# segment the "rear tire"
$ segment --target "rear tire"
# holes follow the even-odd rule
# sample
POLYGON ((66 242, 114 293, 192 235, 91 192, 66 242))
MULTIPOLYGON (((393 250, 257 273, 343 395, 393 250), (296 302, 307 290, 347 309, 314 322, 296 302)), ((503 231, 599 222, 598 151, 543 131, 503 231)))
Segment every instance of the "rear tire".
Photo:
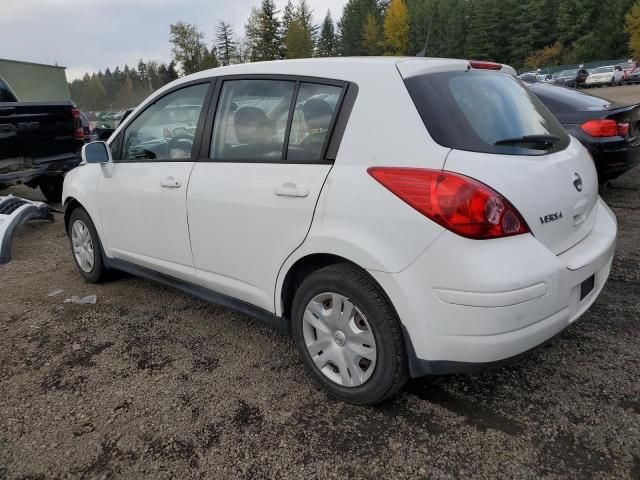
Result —
POLYGON ((39 182, 39 186, 42 193, 46 199, 50 203, 60 203, 62 199, 64 176, 56 176, 54 177, 44 177, 40 178, 39 182))
POLYGON ((393 307, 381 288, 362 270, 349 264, 335 264, 318 270, 307 277, 295 293, 292 310, 292 331, 294 340, 306 368, 317 383, 339 400, 358 405, 370 405, 379 403, 395 395, 408 379, 407 361, 401 324, 393 307))
POLYGON ((103 254, 100 241, 94 225, 87 212, 82 207, 78 207, 70 213, 68 228, 68 234, 73 260, 79 272, 85 279, 88 283, 99 283, 106 277, 107 271, 103 261, 103 254))

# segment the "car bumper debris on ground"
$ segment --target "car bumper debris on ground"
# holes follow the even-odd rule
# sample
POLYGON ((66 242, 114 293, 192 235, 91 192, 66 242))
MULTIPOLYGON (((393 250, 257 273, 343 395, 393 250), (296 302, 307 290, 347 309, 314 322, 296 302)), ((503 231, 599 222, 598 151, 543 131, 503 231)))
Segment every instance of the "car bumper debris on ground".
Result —
POLYGON ((53 221, 53 217, 50 206, 42 202, 35 202, 11 195, 7 196, 0 196, 0 264, 7 263, 11 258, 11 243, 19 225, 25 222, 36 219, 53 221))

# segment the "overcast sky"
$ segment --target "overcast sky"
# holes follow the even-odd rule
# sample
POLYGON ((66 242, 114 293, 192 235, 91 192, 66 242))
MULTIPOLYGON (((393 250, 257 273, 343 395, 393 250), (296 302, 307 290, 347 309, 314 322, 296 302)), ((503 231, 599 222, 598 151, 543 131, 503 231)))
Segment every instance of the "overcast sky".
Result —
MULTIPOLYGON (((125 64, 136 65, 139 59, 168 61, 170 57, 169 34, 169 25, 179 20, 195 24, 206 33, 208 41, 212 41, 216 25, 220 19, 232 24, 237 34, 243 34, 245 22, 253 5, 259 5, 259 0, 19 0, 0 0, 0 58, 11 59, 67 66, 68 80, 80 77, 85 73, 125 64)), ((310 0, 316 23, 320 23, 329 8, 335 22, 340 17, 345 0, 310 0)), ((277 6, 281 11, 288 0, 275 0, 277 6)))

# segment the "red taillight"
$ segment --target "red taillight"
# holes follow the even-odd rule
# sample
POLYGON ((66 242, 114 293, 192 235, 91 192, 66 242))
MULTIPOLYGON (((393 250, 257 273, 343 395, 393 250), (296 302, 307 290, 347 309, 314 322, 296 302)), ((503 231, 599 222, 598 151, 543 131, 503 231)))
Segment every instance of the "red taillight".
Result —
POLYGON ((485 61, 470 60, 469 63, 471 67, 475 69, 494 70, 501 70, 503 65, 498 63, 485 61))
POLYGON ((593 137, 603 137, 626 136, 629 130, 629 123, 618 123, 614 120, 608 119, 600 119, 598 120, 590 120, 581 125, 581 128, 584 132, 593 137))
POLYGON ((419 212, 446 228, 462 236, 474 239, 489 239, 521 234, 529 232, 528 226, 520 214, 508 200, 481 182, 468 177, 450 172, 415 168, 383 167, 373 167, 368 169, 368 173, 386 188, 419 212))
POLYGON ((84 139, 84 130, 82 125, 80 109, 75 108, 71 110, 74 127, 74 137, 77 139, 84 139))

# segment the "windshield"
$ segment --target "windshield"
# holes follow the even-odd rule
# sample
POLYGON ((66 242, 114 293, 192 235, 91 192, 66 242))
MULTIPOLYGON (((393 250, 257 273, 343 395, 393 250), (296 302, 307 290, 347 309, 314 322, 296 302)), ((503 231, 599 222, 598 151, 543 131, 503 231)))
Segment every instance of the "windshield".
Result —
POLYGON ((569 77, 576 76, 578 72, 578 70, 566 70, 561 72, 560 71, 559 77, 569 77))
POLYGON ((593 73, 609 73, 613 71, 613 67, 600 67, 593 70, 593 73))
POLYGON ((624 69, 636 68, 635 67, 635 63, 629 62, 619 65, 624 69))
POLYGON ((406 79, 405 84, 429 132, 437 143, 450 148, 478 152, 524 155, 539 155, 564 149, 569 143, 569 137, 551 112, 515 78, 506 74, 495 72, 460 71, 427 74, 406 79))

